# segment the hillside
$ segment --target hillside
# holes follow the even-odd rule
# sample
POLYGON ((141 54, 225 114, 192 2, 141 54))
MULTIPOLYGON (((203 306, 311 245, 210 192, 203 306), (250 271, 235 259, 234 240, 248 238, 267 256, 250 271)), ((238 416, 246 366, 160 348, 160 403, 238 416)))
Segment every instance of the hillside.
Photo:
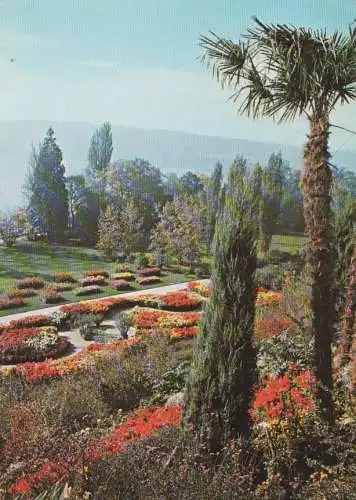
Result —
MULTIPOLYGON (((146 130, 113 125, 114 150, 113 159, 124 158, 143 157, 160 168, 164 173, 173 172, 182 173, 188 170, 199 172, 209 172, 218 160, 227 166, 237 154, 245 155, 251 162, 265 162, 272 152, 280 150, 295 169, 301 166, 301 149, 295 146, 253 141, 206 136, 160 130, 146 130)), ((21 121, 17 122, 0 122, 0 169, 2 176, 2 182, 0 186, 0 208, 9 207, 21 203, 21 189, 25 176, 32 143, 37 145, 45 133, 50 123, 42 121, 21 121)), ((98 125, 89 123, 51 122, 63 152, 68 174, 81 172, 86 167, 86 158, 90 136, 98 125)), ((334 158, 334 163, 352 170, 356 164, 356 152, 339 151, 334 158)))

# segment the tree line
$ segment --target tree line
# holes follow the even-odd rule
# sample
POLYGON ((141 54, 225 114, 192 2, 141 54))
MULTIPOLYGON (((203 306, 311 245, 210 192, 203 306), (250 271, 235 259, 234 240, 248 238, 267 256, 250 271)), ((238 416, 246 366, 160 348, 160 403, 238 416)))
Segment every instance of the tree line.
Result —
MULTIPOLYGON (((87 167, 84 174, 67 176, 62 151, 56 140, 54 130, 49 128, 45 137, 38 147, 32 149, 29 169, 24 188, 27 206, 3 217, 0 226, 1 238, 9 245, 14 244, 20 228, 31 240, 41 235, 50 243, 76 242, 100 248, 110 260, 120 253, 127 256, 138 251, 152 251, 160 264, 168 263, 173 257, 192 266, 198 265, 202 257, 210 253, 214 232, 216 215, 221 204, 224 178, 223 166, 218 162, 209 174, 197 174, 189 171, 180 176, 173 172, 166 176, 157 168, 144 159, 122 160, 113 161, 113 142, 110 122, 106 122, 91 136, 87 159, 87 167)), ((263 252, 268 252, 273 234, 304 233, 303 200, 301 185, 301 171, 292 169, 279 151, 271 155, 266 165, 252 165, 242 156, 237 156, 231 165, 232 171, 241 169, 249 171, 250 179, 258 193, 258 203, 255 208, 258 221, 260 247, 263 252)), ((339 213, 348 196, 356 194, 356 176, 353 172, 339 170, 335 176, 335 189, 339 194, 334 210, 339 213)))

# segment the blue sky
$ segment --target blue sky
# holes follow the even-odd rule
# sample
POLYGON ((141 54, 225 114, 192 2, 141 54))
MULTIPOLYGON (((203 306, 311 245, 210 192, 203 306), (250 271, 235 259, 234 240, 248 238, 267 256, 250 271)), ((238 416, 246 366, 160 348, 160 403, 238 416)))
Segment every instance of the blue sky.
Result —
MULTIPOLYGON (((283 22, 329 29, 344 29, 356 16, 354 0, 154 0, 0 0, 0 70, 1 120, 87 121, 97 123, 108 120, 116 124, 148 128, 179 130, 204 134, 301 144, 307 130, 304 122, 300 121, 293 125, 278 126, 266 120, 256 122, 237 116, 232 104, 226 102, 229 93, 221 91, 196 58, 199 54, 198 37, 211 31, 235 39, 251 24, 251 16, 256 15, 266 22, 283 22)), ((335 112, 334 122, 354 129, 355 104, 335 112)), ((355 137, 337 131, 333 136, 333 148, 356 149, 355 137)))

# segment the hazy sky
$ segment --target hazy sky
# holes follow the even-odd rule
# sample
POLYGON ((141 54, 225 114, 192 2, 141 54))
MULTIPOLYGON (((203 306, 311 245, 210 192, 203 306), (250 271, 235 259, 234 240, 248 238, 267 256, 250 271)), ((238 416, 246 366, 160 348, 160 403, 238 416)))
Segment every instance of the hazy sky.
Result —
MULTIPOLYGON (((237 116, 232 104, 227 102, 228 93, 224 93, 197 60, 199 35, 211 31, 235 39, 250 25, 252 14, 267 22, 283 22, 329 29, 345 29, 355 17, 355 0, 102 0, 0 0, 0 71, 1 121, 14 120, 87 121, 96 123, 108 120, 115 124, 149 128, 176 130, 194 133, 301 144, 307 127, 303 122, 279 127, 268 121, 255 122, 237 116)), ((333 121, 350 128, 356 128, 353 118, 356 110, 356 104, 334 113, 333 121)), ((333 134, 333 148, 356 149, 356 138, 341 131, 333 134)))

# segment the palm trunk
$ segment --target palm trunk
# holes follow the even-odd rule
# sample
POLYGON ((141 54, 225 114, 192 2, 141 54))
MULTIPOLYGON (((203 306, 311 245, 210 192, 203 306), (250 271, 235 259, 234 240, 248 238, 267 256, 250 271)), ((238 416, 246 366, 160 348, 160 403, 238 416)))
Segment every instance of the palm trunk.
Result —
POLYGON ((321 414, 326 421, 332 424, 334 418, 332 394, 332 366, 331 345, 334 332, 335 310, 335 291, 334 282, 335 256, 332 225, 331 196, 331 189, 332 173, 328 162, 330 157, 328 150, 329 124, 326 117, 313 117, 310 121, 310 133, 304 152, 303 188, 304 194, 304 214, 306 229, 309 236, 308 257, 308 262, 312 279, 312 292, 311 305, 313 313, 314 355, 314 365, 317 384, 317 398, 321 414))

